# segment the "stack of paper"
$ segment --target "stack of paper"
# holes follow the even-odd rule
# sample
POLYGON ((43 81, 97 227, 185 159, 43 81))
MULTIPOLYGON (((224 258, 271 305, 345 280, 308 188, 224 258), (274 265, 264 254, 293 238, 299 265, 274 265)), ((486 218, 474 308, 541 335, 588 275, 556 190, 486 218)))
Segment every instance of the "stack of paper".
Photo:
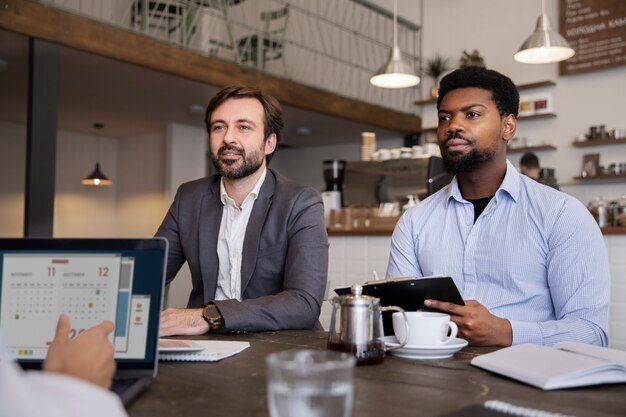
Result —
POLYGON ((197 340, 161 339, 159 342, 159 359, 163 361, 191 361, 214 362, 234 355, 239 353, 250 346, 249 342, 233 341, 197 340))

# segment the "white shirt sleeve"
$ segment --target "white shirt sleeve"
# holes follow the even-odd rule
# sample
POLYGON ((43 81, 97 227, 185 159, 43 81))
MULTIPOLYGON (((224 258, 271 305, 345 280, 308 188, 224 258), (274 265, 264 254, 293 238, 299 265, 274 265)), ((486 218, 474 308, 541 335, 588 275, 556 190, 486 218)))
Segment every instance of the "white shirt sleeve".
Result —
POLYGON ((55 417, 122 417, 127 415, 118 397, 114 394, 95 385, 70 376, 46 372, 24 372, 11 359, 0 341, 0 416, 23 417, 34 417, 38 416, 55 417))

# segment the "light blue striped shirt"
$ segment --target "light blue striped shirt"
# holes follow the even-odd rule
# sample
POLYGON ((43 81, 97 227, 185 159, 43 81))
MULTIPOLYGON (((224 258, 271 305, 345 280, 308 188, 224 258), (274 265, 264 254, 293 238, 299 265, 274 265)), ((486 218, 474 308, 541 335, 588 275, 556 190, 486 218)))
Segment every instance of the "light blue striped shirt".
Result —
POLYGON ((595 221, 583 204, 571 196, 543 185, 521 174, 507 160, 507 171, 501 186, 475 223, 473 205, 461 196, 457 180, 411 209, 400 219, 393 234, 387 277, 445 275, 453 278, 464 299, 475 299, 489 309, 492 314, 510 321, 513 333, 513 344, 528 343, 552 345, 565 339, 606 346, 610 290, 609 265, 603 238, 595 221))

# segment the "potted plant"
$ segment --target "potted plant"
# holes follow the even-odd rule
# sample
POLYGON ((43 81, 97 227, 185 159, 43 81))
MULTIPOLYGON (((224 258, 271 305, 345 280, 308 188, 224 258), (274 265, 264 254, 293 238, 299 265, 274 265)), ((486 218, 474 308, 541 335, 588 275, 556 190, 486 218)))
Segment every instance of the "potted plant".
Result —
POLYGON ((474 49, 471 54, 464 50, 461 57, 459 61, 459 68, 465 68, 471 66, 475 66, 485 68, 486 66, 483 58, 480 54, 478 50, 474 49))
POLYGON ((448 59, 436 54, 433 58, 426 61, 425 70, 425 74, 433 79, 434 85, 431 89, 431 95, 434 99, 438 97, 438 86, 440 77, 450 68, 448 64, 448 59))

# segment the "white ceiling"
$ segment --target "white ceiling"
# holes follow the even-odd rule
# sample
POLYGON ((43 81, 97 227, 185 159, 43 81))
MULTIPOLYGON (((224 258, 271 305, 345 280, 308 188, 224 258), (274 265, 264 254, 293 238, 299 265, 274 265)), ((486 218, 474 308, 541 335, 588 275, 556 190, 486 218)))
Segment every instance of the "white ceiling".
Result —
MULTIPOLYGON (((204 115, 190 112, 191 105, 205 106, 218 88, 160 72, 67 48, 61 46, 59 55, 58 114, 58 127, 63 130, 87 133, 122 139, 164 131, 168 123, 179 123, 202 126, 204 115), (99 130, 93 127, 93 123, 103 123, 105 127, 99 130)), ((320 146, 360 141, 360 132, 365 130, 374 131, 381 140, 402 137, 399 133, 291 107, 284 106, 284 113, 287 126, 283 136, 282 145, 298 147, 320 146), (308 128, 311 132, 305 135, 297 133, 299 128, 308 128)), ((0 59, 6 62, 7 70, 0 69, 0 120, 16 123, 25 123, 27 110, 28 68, 28 38, 17 34, 0 30, 0 59)))

